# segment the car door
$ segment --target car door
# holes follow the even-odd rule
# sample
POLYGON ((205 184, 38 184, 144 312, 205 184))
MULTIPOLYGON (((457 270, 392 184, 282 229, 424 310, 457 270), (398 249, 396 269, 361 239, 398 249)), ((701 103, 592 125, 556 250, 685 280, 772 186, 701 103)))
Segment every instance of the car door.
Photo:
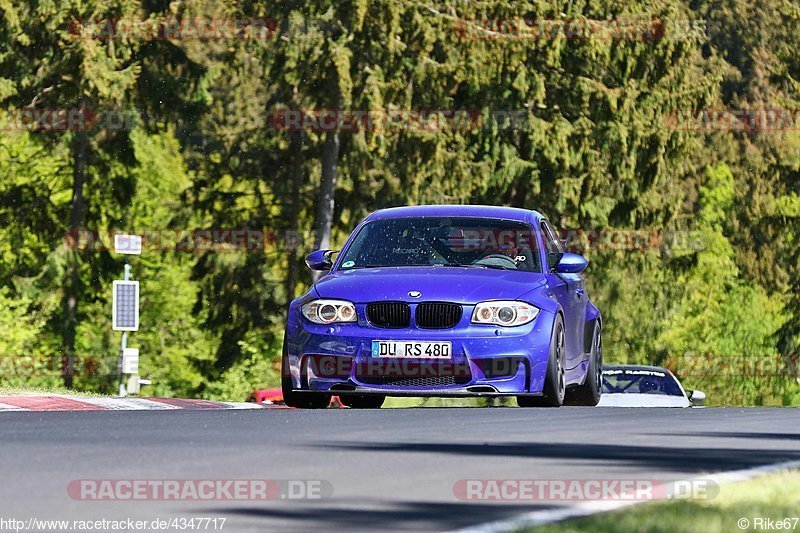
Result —
POLYGON ((547 220, 543 220, 541 228, 547 254, 548 280, 553 295, 564 311, 566 356, 567 356, 567 370, 577 367, 582 361, 584 352, 583 339, 583 331, 587 301, 584 285, 584 278, 579 274, 557 273, 554 268, 564 253, 563 245, 556 232, 547 220))

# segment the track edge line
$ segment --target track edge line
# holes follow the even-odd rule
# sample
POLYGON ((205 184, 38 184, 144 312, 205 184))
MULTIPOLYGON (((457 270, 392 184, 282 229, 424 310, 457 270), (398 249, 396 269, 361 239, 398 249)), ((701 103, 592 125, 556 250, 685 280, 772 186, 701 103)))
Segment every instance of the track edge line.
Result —
MULTIPOLYGON (((500 533, 528 527, 534 527, 574 518, 579 518, 597 514, 621 510, 636 505, 666 500, 654 500, 596 501, 584 502, 577 505, 560 508, 543 510, 524 513, 508 519, 489 522, 456 530, 452 533, 500 533)), ((800 468, 800 459, 778 463, 774 463, 738 470, 726 471, 683 479, 676 480, 670 483, 682 483, 706 480, 711 480, 719 485, 745 481, 764 475, 779 472, 787 471, 800 468)))

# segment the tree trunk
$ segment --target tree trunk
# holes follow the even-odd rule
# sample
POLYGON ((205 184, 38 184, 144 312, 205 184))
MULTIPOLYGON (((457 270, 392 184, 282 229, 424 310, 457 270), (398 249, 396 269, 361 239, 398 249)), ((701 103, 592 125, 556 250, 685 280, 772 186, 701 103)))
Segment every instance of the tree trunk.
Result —
MULTIPOLYGON (((65 388, 73 388, 75 345, 77 322, 80 279, 79 262, 75 251, 67 254, 66 278, 64 300, 66 314, 64 328, 63 344, 66 355, 66 360, 62 370, 65 388)), ((76 230, 81 227, 83 220, 84 202, 83 195, 86 176, 86 153, 88 142, 87 132, 83 131, 77 131, 73 140, 71 148, 73 163, 73 185, 69 224, 70 230, 76 230)))
POLYGON ((335 194, 337 179, 337 167, 340 144, 338 131, 330 131, 326 135, 322 150, 321 163, 321 184, 317 207, 315 230, 316 234, 315 243, 315 249, 326 249, 330 247, 330 238, 335 202, 335 194))
MULTIPOLYGON (((291 186, 287 219, 296 226, 291 230, 299 231, 297 225, 300 215, 300 190, 303 179, 303 166, 302 153, 303 133, 300 131, 292 131, 290 134, 291 168, 290 174, 291 186)), ((298 242, 293 242, 288 251, 287 263, 288 267, 286 282, 286 288, 287 298, 290 302, 294 297, 296 285, 298 280, 297 252, 298 242)))

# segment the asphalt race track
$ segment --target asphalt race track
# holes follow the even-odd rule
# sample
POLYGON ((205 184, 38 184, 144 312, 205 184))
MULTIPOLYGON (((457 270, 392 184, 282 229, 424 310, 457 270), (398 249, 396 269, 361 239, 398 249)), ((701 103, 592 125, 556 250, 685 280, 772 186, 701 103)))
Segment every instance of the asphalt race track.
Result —
POLYGON ((7 519, 142 519, 185 517, 226 517, 224 531, 393 530, 453 530, 566 503, 468 502, 454 497, 453 484, 462 479, 680 479, 703 474, 800 459, 800 409, 604 409, 430 408, 413 409, 301 411, 297 410, 88 412, 0 413, 0 516, 7 519), (88 479, 246 479, 325 480, 333 492, 315 500, 223 501, 86 501, 71 498, 67 491, 70 481, 88 479))

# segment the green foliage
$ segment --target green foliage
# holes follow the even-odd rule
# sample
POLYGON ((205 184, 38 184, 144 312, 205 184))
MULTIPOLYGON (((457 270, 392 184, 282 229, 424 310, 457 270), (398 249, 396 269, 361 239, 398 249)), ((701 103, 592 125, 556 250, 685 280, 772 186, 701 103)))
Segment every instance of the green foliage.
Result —
MULTIPOLYGON (((800 10, 784 2, 769 0, 755 7, 741 0, 724 3, 582 1, 565 4, 506 1, 430 3, 400 1, 212 2, 145 3, 100 1, 19 4, 0 2, 0 111, 29 107, 115 109, 140 115, 132 130, 0 132, 0 327, 9 332, 0 342, 0 354, 20 349, 45 358, 70 351, 81 361, 92 361, 93 375, 77 374, 75 388, 113 392, 119 334, 110 331, 110 282, 122 274, 122 260, 105 250, 74 250, 64 236, 75 227, 137 231, 204 228, 265 230, 278 238, 260 250, 226 253, 152 249, 132 261, 134 276, 142 282, 142 329, 130 339, 142 351, 141 374, 154 382, 146 393, 240 400, 253 388, 277 385, 277 360, 286 305, 312 282, 301 261, 313 238, 326 132, 281 130, 269 118, 287 110, 331 109, 383 111, 474 110, 489 118, 517 113, 515 129, 490 121, 472 128, 380 127, 340 133, 332 240, 339 244, 363 215, 384 206, 449 201, 539 208, 559 227, 592 230, 633 230, 684 237, 684 242, 659 242, 634 250, 589 249, 588 286, 603 315, 607 359, 668 365, 685 355, 800 354, 800 136, 795 132, 705 132, 668 126, 674 112, 708 109, 800 108, 797 90, 800 10), (271 17, 280 25, 266 40, 196 40, 84 39, 68 31, 73 19, 271 17), (487 33, 475 20, 520 18, 659 19, 667 23, 663 40, 481 38, 487 33), (711 22, 706 32, 675 33, 671 22, 704 19, 711 22), (288 248, 283 238, 291 230, 305 239, 299 249, 288 248)), ((699 382, 714 403, 793 404, 800 394, 794 380, 725 379, 699 382)))
POLYGON ((24 298, 12 298, 8 287, 0 288, 0 328, 4 333, 0 339, 0 353, 4 354, 4 358, 18 356, 27 356, 32 354, 32 350, 38 343, 43 327, 41 318, 30 312, 31 302, 24 298))
POLYGON ((784 521, 784 517, 791 516, 800 501, 800 474, 795 470, 760 476, 750 480, 732 483, 722 483, 712 497, 676 498, 666 498, 643 505, 634 505, 626 509, 593 515, 530 528, 519 528, 517 533, 631 533, 645 531, 660 533, 676 531, 702 531, 706 533, 725 533, 738 530, 756 529, 767 521, 758 517, 775 517, 773 524, 781 523, 781 528, 793 526, 795 520, 789 519, 784 521), (748 520, 743 528, 741 520, 748 520))
POLYGON ((256 334, 249 334, 245 340, 240 341, 242 356, 220 379, 210 383, 203 393, 201 397, 214 400, 243 401, 249 393, 256 389, 280 388, 280 351, 276 344, 268 345, 256 334))

